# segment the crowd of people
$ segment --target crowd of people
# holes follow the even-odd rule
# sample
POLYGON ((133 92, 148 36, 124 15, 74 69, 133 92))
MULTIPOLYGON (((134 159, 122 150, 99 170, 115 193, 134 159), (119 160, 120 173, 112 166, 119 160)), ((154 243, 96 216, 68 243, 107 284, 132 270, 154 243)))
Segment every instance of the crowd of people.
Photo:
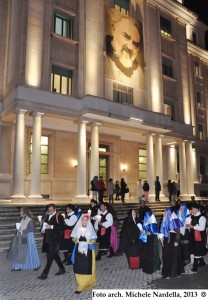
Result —
MULTIPOLYGON (((43 216, 39 217, 43 241, 42 252, 47 254, 46 264, 41 274, 38 278, 43 280, 47 278, 54 259, 58 266, 57 276, 65 274, 66 265, 73 265, 77 288, 74 293, 78 294, 87 289, 91 289, 96 286, 96 263, 105 255, 109 258, 119 255, 126 255, 130 269, 142 269, 143 273, 151 274, 161 269, 161 276, 168 279, 180 275, 185 272, 184 267, 188 264, 192 264, 192 272, 196 272, 205 265, 204 258, 207 242, 206 230, 207 222, 207 211, 204 206, 197 203, 193 197, 190 203, 181 203, 172 198, 169 207, 165 208, 162 220, 158 223, 148 204, 142 199, 138 212, 134 209, 129 212, 123 224, 120 236, 116 235, 118 222, 115 211, 110 203, 103 201, 99 203, 95 200, 91 200, 87 213, 82 213, 79 207, 70 204, 66 205, 64 213, 59 213, 54 204, 49 204, 43 216)), ((11 244, 7 257, 12 261, 11 270, 33 269, 37 271, 40 267, 40 260, 34 238, 34 223, 31 212, 26 208, 21 208, 20 212, 21 220, 17 229, 17 233, 11 244)))

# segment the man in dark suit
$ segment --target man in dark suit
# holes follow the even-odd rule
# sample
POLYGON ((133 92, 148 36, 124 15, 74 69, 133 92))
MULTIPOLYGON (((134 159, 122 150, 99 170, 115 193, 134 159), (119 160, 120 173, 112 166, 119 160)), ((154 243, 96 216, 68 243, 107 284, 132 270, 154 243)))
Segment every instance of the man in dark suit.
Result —
POLYGON ((59 271, 54 275, 60 275, 65 273, 65 269, 59 255, 59 250, 61 238, 61 235, 64 228, 64 217, 56 212, 56 208, 54 204, 49 204, 48 207, 48 215, 43 225, 42 232, 47 234, 46 235, 46 242, 47 242, 49 246, 49 250, 47 254, 47 262, 45 267, 42 273, 38 278, 43 280, 47 278, 49 272, 53 262, 54 259, 59 267, 59 271))

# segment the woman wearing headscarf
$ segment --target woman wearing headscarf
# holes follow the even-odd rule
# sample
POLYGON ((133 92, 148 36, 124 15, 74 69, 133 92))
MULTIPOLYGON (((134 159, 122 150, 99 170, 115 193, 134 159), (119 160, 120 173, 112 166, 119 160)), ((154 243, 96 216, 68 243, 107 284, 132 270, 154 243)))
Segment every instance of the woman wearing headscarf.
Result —
POLYGON ((171 208, 166 208, 160 230, 160 234, 159 236, 161 240, 161 242, 163 246, 163 258, 162 277, 165 278, 169 279, 171 277, 180 276, 180 274, 184 272, 184 266, 181 257, 180 249, 179 245, 180 237, 180 227, 184 227, 182 223, 177 216, 172 210, 171 208))
POLYGON ((139 239, 140 231, 138 226, 139 222, 139 218, 138 218, 135 210, 131 210, 123 225, 121 234, 120 247, 120 252, 125 253, 129 264, 129 268, 133 269, 137 269, 140 268, 140 246, 139 239))
POLYGON ((190 212, 186 204, 181 204, 177 213, 178 217, 182 223, 184 227, 180 227, 180 247, 182 259, 184 263, 184 265, 186 265, 191 262, 190 261, 189 241, 189 233, 190 231, 187 227, 186 229, 186 224, 190 224, 191 220, 191 217, 190 212))
POLYGON ((142 234, 140 234, 141 246, 141 263, 142 271, 148 274, 151 274, 161 269, 160 268, 159 246, 159 245, 157 233, 159 232, 156 219, 154 215, 151 211, 147 211, 145 214, 144 219, 142 226, 140 229, 142 234))
POLYGON ((18 253, 20 249, 17 249, 16 254, 17 252, 17 256, 14 255, 12 261, 12 271, 14 270, 31 269, 38 270, 40 266, 40 260, 37 249, 36 244, 34 237, 34 232, 35 228, 31 213, 26 207, 24 207, 20 209, 21 222, 20 220, 19 227, 17 233, 17 235, 21 235, 22 241, 22 242, 27 247, 24 247, 25 251, 25 254, 22 253, 18 253), (21 254, 22 254, 22 258, 20 258, 21 254))
POLYGON ((75 293, 78 294, 87 289, 92 289, 96 284, 96 266, 95 259, 94 244, 97 238, 97 236, 88 215, 83 214, 80 218, 72 231, 71 236, 75 244, 72 256, 72 262, 74 265, 74 271, 76 280, 78 285, 75 293))

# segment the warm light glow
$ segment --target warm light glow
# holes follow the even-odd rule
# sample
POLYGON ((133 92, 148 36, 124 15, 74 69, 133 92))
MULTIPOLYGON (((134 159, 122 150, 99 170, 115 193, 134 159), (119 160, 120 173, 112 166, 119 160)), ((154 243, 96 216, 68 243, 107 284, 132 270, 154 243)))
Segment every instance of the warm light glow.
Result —
POLYGON ((26 63, 25 78, 26 84, 37 87, 39 87, 41 82, 41 78, 42 56, 42 52, 43 30, 43 25, 44 1, 38 3, 38 6, 35 1, 29 1, 28 14, 27 38, 26 53, 26 63))
POLYGON ((127 169, 127 165, 125 164, 121 164, 121 169, 124 173, 127 169))
POLYGON ((72 161, 71 159, 71 164, 73 167, 77 167, 78 165, 78 161, 73 159, 72 161))
POLYGON ((143 120, 138 118, 130 117, 130 121, 139 122, 143 122, 143 120))
POLYGON ((160 78, 156 71, 158 68, 157 66, 153 66, 152 68, 152 72, 153 74, 151 75, 152 79, 151 91, 152 99, 152 110, 155 112, 161 112, 161 106, 160 97, 161 99, 160 92, 160 78))

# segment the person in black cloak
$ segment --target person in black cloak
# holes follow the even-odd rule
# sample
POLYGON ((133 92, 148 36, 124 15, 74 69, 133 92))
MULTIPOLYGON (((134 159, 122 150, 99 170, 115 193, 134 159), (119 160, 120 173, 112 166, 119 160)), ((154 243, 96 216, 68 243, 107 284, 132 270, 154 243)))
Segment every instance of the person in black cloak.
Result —
POLYGON ((140 231, 137 225, 139 222, 139 218, 138 218, 135 210, 131 210, 128 216, 124 222, 122 229, 120 241, 120 253, 125 253, 127 257, 128 262, 131 269, 135 269, 140 268, 140 240, 139 242, 140 231))

